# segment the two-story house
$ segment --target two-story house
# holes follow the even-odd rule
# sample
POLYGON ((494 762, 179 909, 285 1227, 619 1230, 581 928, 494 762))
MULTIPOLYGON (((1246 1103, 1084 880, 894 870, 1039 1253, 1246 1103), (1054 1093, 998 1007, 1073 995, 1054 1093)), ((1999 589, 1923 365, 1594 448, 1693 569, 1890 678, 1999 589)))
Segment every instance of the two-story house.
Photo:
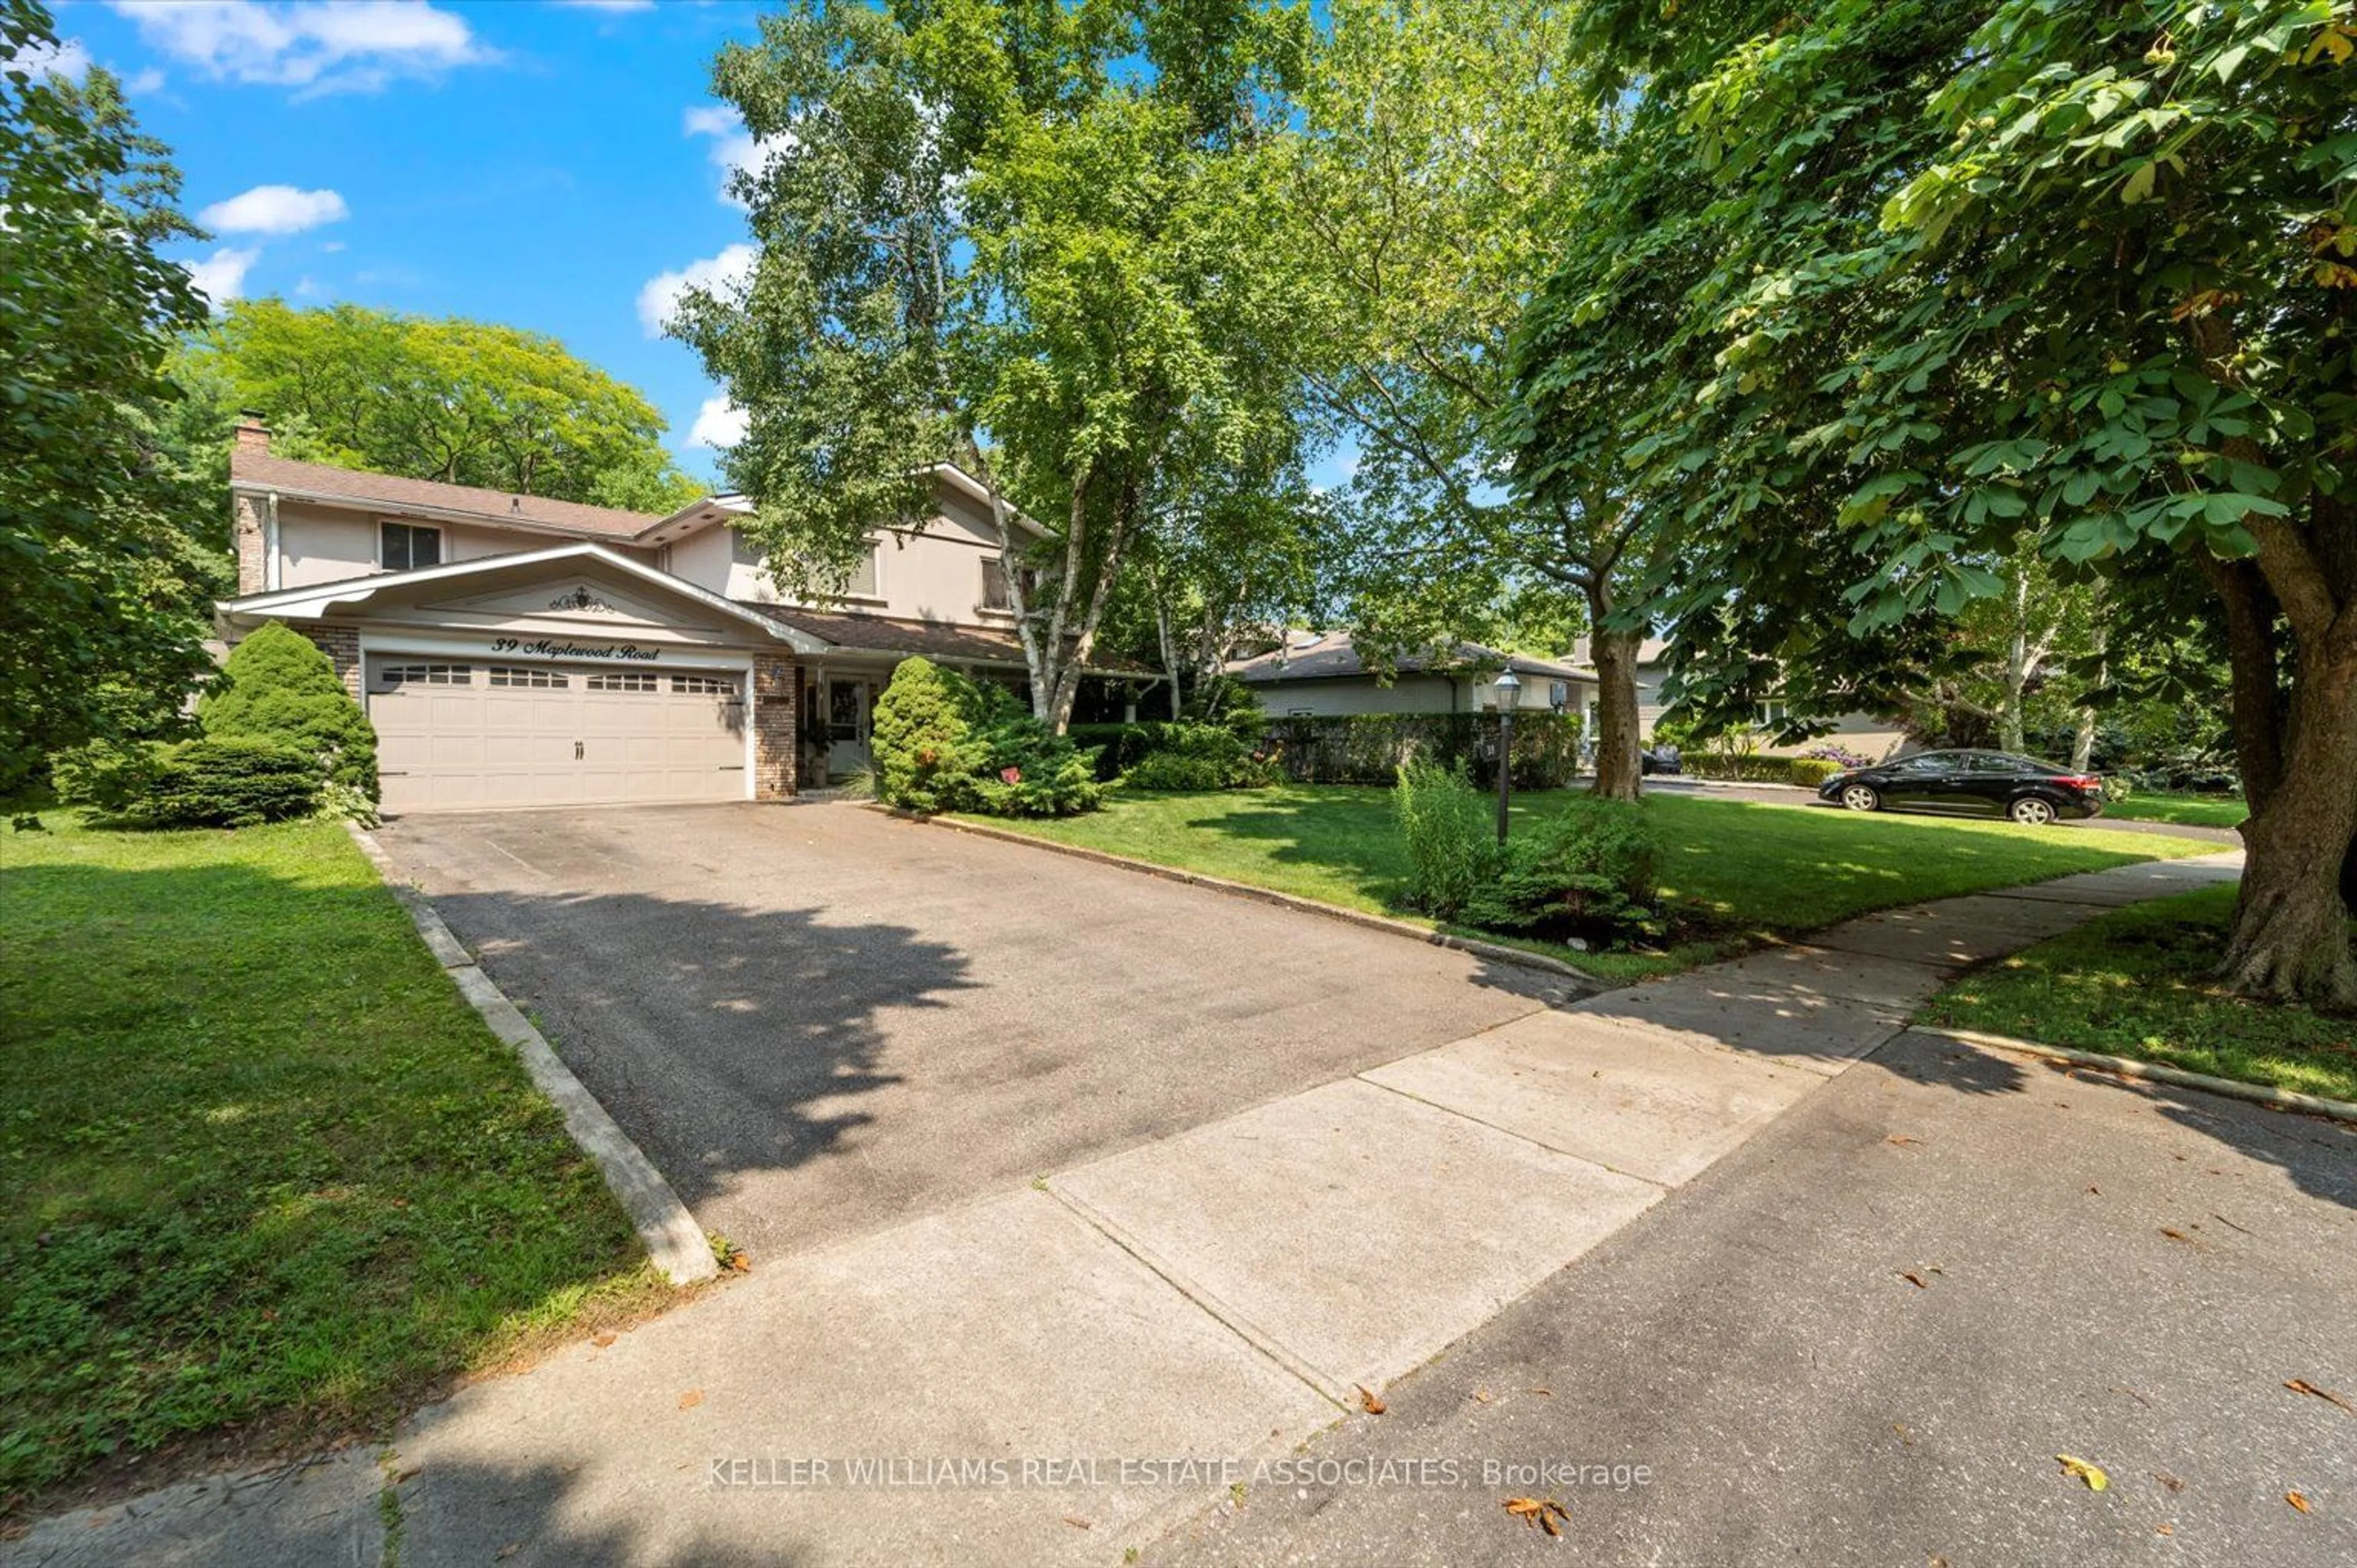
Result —
POLYGON ((384 810, 392 812, 544 804, 773 799, 866 766, 871 706, 899 660, 918 653, 979 677, 1019 683, 1026 674, 985 490, 953 466, 936 468, 931 513, 882 533, 842 594, 819 606, 785 600, 737 525, 750 510, 739 499, 712 496, 664 517, 344 469, 271 456, 267 428, 251 419, 239 426, 230 468, 240 596, 217 607, 224 639, 232 643, 265 621, 283 621, 321 645, 379 731, 384 810))

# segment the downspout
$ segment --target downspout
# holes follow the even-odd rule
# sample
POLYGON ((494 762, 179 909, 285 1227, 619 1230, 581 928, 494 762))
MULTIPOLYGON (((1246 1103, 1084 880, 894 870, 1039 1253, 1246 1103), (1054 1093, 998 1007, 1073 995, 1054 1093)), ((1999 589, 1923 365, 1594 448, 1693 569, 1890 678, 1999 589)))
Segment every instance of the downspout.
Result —
POLYGON ((280 551, 279 493, 273 489, 266 496, 264 583, 264 591, 275 591, 281 587, 283 575, 280 551))

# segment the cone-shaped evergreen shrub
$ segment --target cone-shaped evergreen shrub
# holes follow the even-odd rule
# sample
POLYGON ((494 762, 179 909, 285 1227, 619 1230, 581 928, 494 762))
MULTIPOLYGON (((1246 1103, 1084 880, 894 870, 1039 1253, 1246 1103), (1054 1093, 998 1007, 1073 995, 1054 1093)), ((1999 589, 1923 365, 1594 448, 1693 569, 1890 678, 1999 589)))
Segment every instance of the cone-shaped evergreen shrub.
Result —
POLYGON ((225 664, 226 686, 200 703, 198 718, 207 738, 242 736, 274 740, 302 747, 318 757, 327 780, 360 790, 371 804, 379 799, 375 732, 366 716, 344 688, 328 655, 307 639, 280 623, 271 622, 253 633, 232 650, 225 664))

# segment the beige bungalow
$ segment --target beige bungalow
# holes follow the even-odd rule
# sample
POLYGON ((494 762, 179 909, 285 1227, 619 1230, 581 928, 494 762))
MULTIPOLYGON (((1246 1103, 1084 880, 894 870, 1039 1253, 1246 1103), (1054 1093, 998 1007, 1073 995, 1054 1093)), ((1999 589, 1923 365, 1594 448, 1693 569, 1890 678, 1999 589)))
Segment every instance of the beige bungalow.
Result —
POLYGON ((1491 684, 1501 671, 1512 668, 1523 684, 1518 704, 1525 711, 1583 712, 1598 687, 1594 671, 1578 664, 1509 654, 1468 641, 1439 650, 1401 656, 1387 671, 1372 668, 1360 657, 1349 631, 1293 630, 1275 650, 1226 663, 1224 672, 1244 683, 1272 717, 1394 714, 1482 712, 1495 704, 1491 684))
POLYGON ((379 732, 384 810, 396 812, 517 806, 781 798, 866 766, 871 707, 899 660, 920 653, 978 677, 1020 684, 1026 673, 985 490, 954 467, 937 468, 931 514, 879 534, 842 595, 814 605, 784 596, 738 524, 750 511, 742 499, 718 495, 662 517, 357 471, 273 456, 265 427, 252 420, 239 426, 230 472, 240 595, 217 606, 225 642, 277 619, 322 646, 379 732))

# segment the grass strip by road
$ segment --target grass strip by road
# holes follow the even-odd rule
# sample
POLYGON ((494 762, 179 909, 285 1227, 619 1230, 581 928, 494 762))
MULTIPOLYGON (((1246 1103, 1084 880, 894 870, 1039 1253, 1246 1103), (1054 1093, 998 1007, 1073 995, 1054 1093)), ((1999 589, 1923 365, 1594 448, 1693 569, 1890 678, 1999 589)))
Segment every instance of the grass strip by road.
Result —
MULTIPOLYGON (((1710 924, 1712 935, 1652 951, 1573 951, 1547 942, 1511 941, 1613 979, 1640 979, 1698 964, 1768 940, 1786 938, 1867 911, 2147 860, 2213 853, 2217 845, 2158 834, 2060 826, 2029 830, 2001 822, 1851 813, 1663 793, 1648 797, 1648 809, 1663 838, 1663 893, 1710 924)), ((1164 795, 1114 791, 1101 812, 1054 820, 985 819, 994 826, 1362 910, 1414 919, 1397 905, 1407 869, 1392 824, 1390 792, 1382 789, 1295 785, 1265 789, 1164 795)), ((1568 791, 1517 796, 1513 820, 1529 824, 1572 797, 1568 791)))
POLYGON ((2247 805, 2239 795, 2202 795, 2158 791, 2136 791, 2126 800, 2105 805, 2104 816, 2136 821, 2232 829, 2240 826, 2248 816, 2247 805))
POLYGON ((2122 1057, 2255 1084, 2345 1101, 2357 1101, 2357 1019, 2328 1016, 2303 1007, 2259 1003, 2226 993, 2212 979, 2232 920, 2236 889, 2221 886, 2120 909, 1964 978, 1932 1000, 1918 1020, 2122 1057))
POLYGON ((53 811, 48 831, 0 837, 0 1029, 8 1065, 0 1100, 0 1508, 87 1474, 110 1457, 167 1449, 146 1471, 170 1471, 172 1455, 273 1451, 376 1429, 455 1374, 500 1364, 556 1337, 640 1315, 671 1299, 597 1169, 419 941, 411 921, 338 823, 297 822, 225 832, 127 833, 88 830, 53 811))

